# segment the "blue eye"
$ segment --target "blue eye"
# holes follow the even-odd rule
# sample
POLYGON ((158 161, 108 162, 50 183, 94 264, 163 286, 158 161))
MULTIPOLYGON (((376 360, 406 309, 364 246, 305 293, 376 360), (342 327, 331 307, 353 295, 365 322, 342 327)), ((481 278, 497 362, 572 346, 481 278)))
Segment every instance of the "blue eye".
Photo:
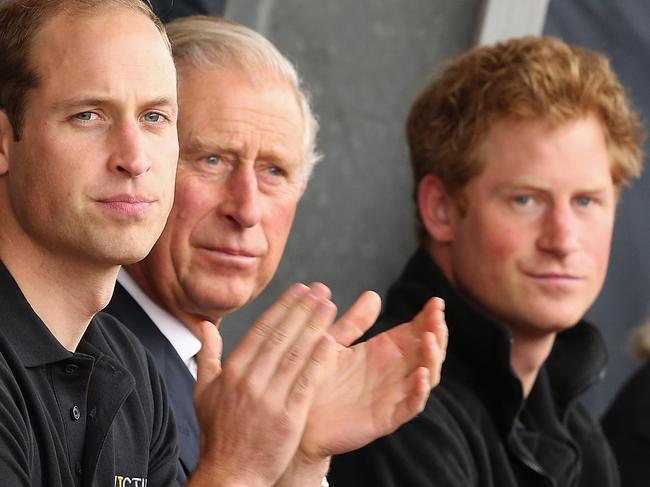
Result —
POLYGON ((267 169, 268 173, 274 176, 282 176, 286 173, 283 170, 276 166, 272 166, 268 168, 267 169))
POLYGON ((210 165, 218 165, 221 161, 220 157, 216 155, 210 155, 205 158, 205 161, 210 165))
POLYGON ((590 197, 582 196, 583 197, 578 197, 576 200, 577 205, 580 206, 584 207, 588 206, 592 203, 592 199, 590 197))
POLYGON ((150 112, 144 115, 144 117, 146 121, 151 122, 160 122, 163 117, 160 113, 154 112, 150 112))
POLYGON ((532 199, 531 196, 527 195, 518 195, 513 198, 513 200, 517 205, 522 206, 526 206, 531 203, 532 199))
POLYGON ((93 112, 87 111, 86 112, 82 112, 74 115, 74 118, 81 121, 90 121, 94 119, 97 115, 93 112))

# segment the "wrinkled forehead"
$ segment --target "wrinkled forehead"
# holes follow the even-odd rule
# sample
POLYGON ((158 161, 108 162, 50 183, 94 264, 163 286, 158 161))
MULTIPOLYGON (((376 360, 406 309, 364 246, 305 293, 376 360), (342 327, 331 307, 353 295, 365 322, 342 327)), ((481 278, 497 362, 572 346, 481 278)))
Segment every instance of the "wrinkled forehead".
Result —
POLYGON ((198 133, 204 136, 211 130, 228 130, 227 126, 253 130, 273 130, 281 133, 298 144, 302 144, 304 121, 301 108, 291 85, 273 80, 266 82, 259 80, 253 84, 247 75, 238 69, 215 69, 192 68, 179 70, 179 119, 180 133, 198 133))
MULTIPOLYGON (((304 120, 304 114, 302 108, 301 96, 296 85, 274 71, 263 67, 242 66, 240 62, 232 61, 226 65, 204 66, 199 66, 186 61, 175 60, 177 69, 179 89, 179 102, 184 98, 189 103, 197 99, 197 93, 193 89, 198 82, 212 82, 215 87, 220 79, 236 79, 239 84, 243 84, 257 92, 262 92, 274 90, 285 91, 296 104, 304 120)), ((236 87, 221 86, 222 89, 227 89, 229 93, 236 87)), ((215 91, 212 96, 220 95, 215 91)))

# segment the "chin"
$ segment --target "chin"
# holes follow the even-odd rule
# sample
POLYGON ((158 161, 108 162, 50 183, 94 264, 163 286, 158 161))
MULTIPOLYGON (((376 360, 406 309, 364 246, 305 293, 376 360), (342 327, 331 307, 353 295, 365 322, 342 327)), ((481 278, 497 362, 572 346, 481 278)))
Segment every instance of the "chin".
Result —
POLYGON ((136 249, 130 248, 122 252, 114 252, 113 255, 106 256, 108 261, 112 264, 117 265, 126 265, 133 264, 140 261, 146 257, 150 249, 136 249))
POLYGON ((196 308, 195 313, 208 317, 212 320, 216 318, 222 318, 226 315, 236 311, 252 301, 250 293, 227 291, 222 290, 210 292, 209 289, 204 288, 192 294, 191 299, 196 308))
POLYGON ((544 321, 545 323, 543 328, 546 332, 553 333, 559 333, 573 327, 581 320, 583 316, 582 314, 578 315, 575 313, 568 313, 563 315, 556 315, 547 317, 544 321))

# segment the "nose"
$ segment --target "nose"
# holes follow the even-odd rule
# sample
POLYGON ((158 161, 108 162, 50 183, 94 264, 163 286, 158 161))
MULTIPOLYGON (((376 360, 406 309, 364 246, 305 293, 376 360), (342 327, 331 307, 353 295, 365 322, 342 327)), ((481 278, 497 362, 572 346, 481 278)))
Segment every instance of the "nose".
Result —
POLYGON ((565 256, 578 249, 578 241, 579 223, 572 210, 570 203, 562 204, 556 203, 548 212, 544 217, 543 226, 538 242, 539 249, 549 252, 561 257, 565 256))
POLYGON ((246 228, 252 227, 259 223, 261 219, 261 212, 257 176, 253 167, 242 166, 236 168, 229 174, 226 186, 226 192, 222 206, 222 211, 226 217, 240 226, 246 228))
POLYGON ((137 177, 149 171, 151 167, 151 163, 145 149, 145 139, 141 129, 136 122, 119 124, 115 129, 115 135, 112 139, 113 148, 113 152, 110 163, 111 170, 119 172, 132 177, 137 177))

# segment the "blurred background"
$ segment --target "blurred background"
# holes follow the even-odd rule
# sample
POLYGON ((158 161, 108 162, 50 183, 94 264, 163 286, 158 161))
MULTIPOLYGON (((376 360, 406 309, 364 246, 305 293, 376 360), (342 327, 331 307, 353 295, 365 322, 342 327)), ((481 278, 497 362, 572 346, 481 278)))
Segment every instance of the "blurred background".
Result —
MULTIPOLYGON (((325 157, 316 169, 299 209, 284 258, 275 279, 258 300, 225 320, 221 327, 227 354, 257 317, 291 282, 320 280, 330 286, 340 310, 346 309, 364 289, 374 289, 383 295, 415 248, 414 227, 414 207, 411 200, 411 180, 403 127, 411 101, 437 68, 449 58, 480 43, 490 43, 513 36, 545 33, 607 53, 638 110, 650 121, 650 2, 631 0, 368 0, 344 1, 296 0, 230 0, 225 7, 225 15, 262 33, 296 64, 310 91, 321 125, 319 146, 325 157)), ((587 404, 598 415, 637 364, 629 355, 628 336, 631 329, 644 321, 650 310, 650 217, 650 176, 648 172, 623 194, 618 215, 610 267, 605 289, 587 316, 602 329, 610 348, 610 365, 605 380, 587 395, 587 404)))

